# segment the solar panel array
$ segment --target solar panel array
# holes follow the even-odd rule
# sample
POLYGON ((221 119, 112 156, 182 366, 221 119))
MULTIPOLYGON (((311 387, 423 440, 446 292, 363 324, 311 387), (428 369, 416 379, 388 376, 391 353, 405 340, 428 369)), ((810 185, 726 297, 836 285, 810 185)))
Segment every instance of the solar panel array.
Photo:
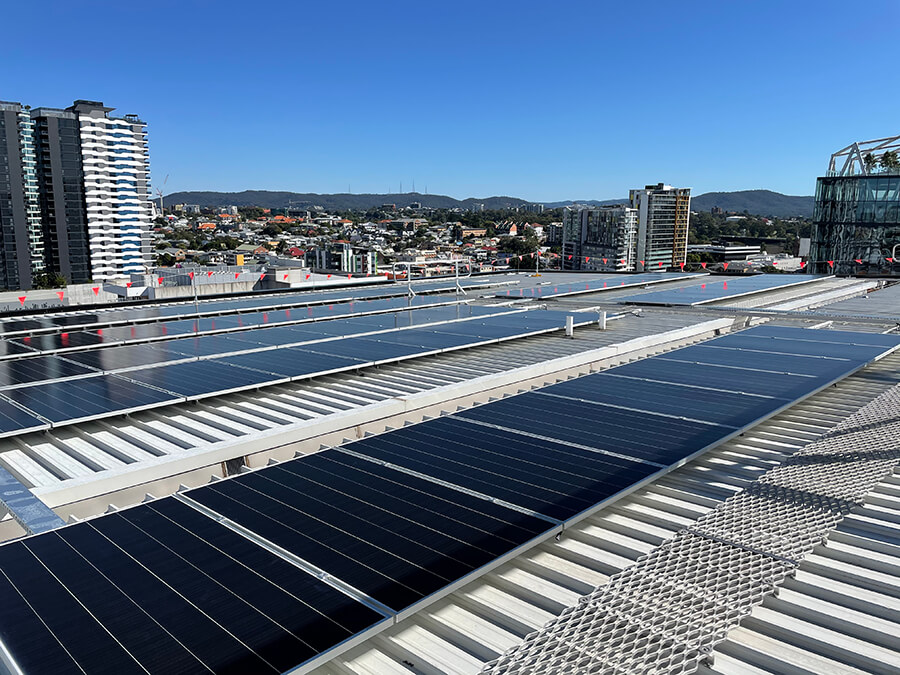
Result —
MULTIPOLYGON (((408 294, 407 286, 398 284, 382 284, 360 288, 344 288, 328 291, 307 290, 302 292, 283 294, 268 294, 249 297, 212 300, 184 301, 173 303, 110 308, 91 311, 72 311, 62 314, 0 320, 0 334, 5 335, 39 332, 81 327, 94 327, 157 321, 164 319, 196 317, 198 315, 229 314, 267 310, 275 310, 293 306, 302 306, 366 300, 397 298, 408 294)), ((415 293, 432 293, 453 291, 456 284, 446 281, 439 282, 413 283, 415 293)), ((509 282, 498 278, 468 278, 458 281, 464 289, 485 287, 509 282)))
POLYGON ((0 547, 0 641, 25 672, 113 671, 170 672, 278 672, 306 663, 358 633, 435 598, 519 550, 559 532, 562 524, 591 513, 603 503, 842 377, 900 345, 900 337, 777 327, 754 329, 476 407, 323 451, 0 547))
MULTIPOLYGON (((316 323, 344 318, 356 319, 375 314, 399 312, 403 310, 431 309, 452 306, 456 301, 438 301, 427 296, 418 296, 411 299, 401 298, 319 305, 297 308, 230 315, 161 321, 150 323, 91 329, 80 328, 0 339, 0 346, 9 345, 18 351, 9 353, 8 358, 37 353, 47 354, 77 351, 97 347, 107 347, 140 342, 166 341, 176 337, 202 334, 238 332, 269 327, 316 323)), ((484 308, 473 308, 472 313, 491 311, 484 308)), ((0 348, 0 360, 5 356, 0 348)), ((453 314, 445 312, 448 317, 453 314)))
MULTIPOLYGON (((30 430, 85 421, 281 383, 539 333, 562 329, 568 313, 541 310, 490 315, 452 322, 356 336, 352 334, 378 330, 379 320, 359 323, 326 322, 318 332, 315 325, 287 334, 284 328, 262 329, 238 336, 213 335, 173 340, 160 349, 145 344, 71 354, 73 363, 55 356, 43 357, 37 366, 27 367, 32 359, 0 364, 0 436, 15 435, 30 430), (109 373, 89 372, 89 368, 113 366, 127 370, 109 373), (248 342, 260 334, 278 346, 248 342), (54 375, 54 380, 37 379, 54 375), (343 335, 341 339, 326 338, 343 335), (270 335, 264 331, 279 331, 270 335)), ((594 317, 582 313, 575 325, 590 323, 594 317)), ((397 322, 413 321, 413 317, 396 318, 397 322)))
POLYGON ((505 298, 514 297, 537 297, 546 299, 607 291, 638 286, 648 286, 667 282, 682 281, 707 276, 707 273, 642 273, 640 274, 610 274, 597 278, 591 278, 584 281, 565 283, 551 283, 527 289, 517 288, 512 288, 496 292, 495 297, 505 298))
POLYGON ((621 303, 630 304, 694 306, 769 290, 814 282, 830 277, 825 276, 778 274, 759 274, 750 276, 733 277, 723 280, 710 281, 699 285, 656 291, 644 294, 631 295, 620 300, 621 303))

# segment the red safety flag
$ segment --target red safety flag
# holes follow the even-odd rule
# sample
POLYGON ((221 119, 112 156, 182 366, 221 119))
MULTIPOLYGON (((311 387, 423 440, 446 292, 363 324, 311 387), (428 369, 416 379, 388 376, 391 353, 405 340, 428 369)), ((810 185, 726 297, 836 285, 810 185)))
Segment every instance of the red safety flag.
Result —
POLYGON ((775 266, 779 263, 777 261, 773 261, 772 264, 774 266, 775 266))
POLYGON ((703 269, 706 269, 707 265, 707 263, 705 262, 701 262, 700 264, 703 269))
POLYGON ((92 290, 95 295, 98 295, 99 293, 100 288, 98 287, 93 287, 92 290))
POLYGON ((571 254, 567 256, 567 259, 570 260, 573 258, 573 254, 572 256, 571 254))
POLYGON ((309 280, 311 278, 311 274, 306 274, 306 280, 309 280))
POLYGON ((723 265, 723 270, 727 270, 729 265, 729 262, 724 262, 723 265))
MULTIPOLYGON (((127 288, 130 288, 132 286, 132 282, 127 282, 126 285, 127 288)), ((62 299, 61 297, 60 299, 62 299)))
POLYGON ((825 262, 827 262, 830 268, 833 268, 834 266, 834 262, 833 260, 829 260, 825 262))
POLYGON ((645 262, 646 261, 643 260, 639 261, 642 266, 645 266, 645 262))
POLYGON ((352 274, 348 274, 347 277, 348 279, 352 279, 352 274))
POLYGON ((208 278, 212 276, 213 272, 214 271, 208 271, 207 274, 208 278))
MULTIPOLYGON (((289 273, 288 275, 288 273, 284 273, 286 274, 283 274, 283 279, 284 281, 288 280, 289 273)), ((309 275, 307 275, 307 278, 309 278, 309 275)))
POLYGON ((240 274, 240 272, 235 272, 234 274, 234 278, 237 279, 239 278, 240 274))
POLYGON ((266 275, 266 273, 261 273, 259 278, 260 280, 260 281, 264 279, 266 275))
POLYGON ((585 257, 585 262, 589 262, 590 258, 589 256, 587 257, 585 257))
POLYGON ((626 263, 627 262, 623 259, 619 261, 621 263, 619 264, 625 265, 626 263))
POLYGON ((26 300, 26 296, 19 296, 18 299, 20 303, 20 305, 24 306, 26 300))
POLYGON ((194 272, 189 272, 188 276, 192 281, 194 278, 194 272))
POLYGON ((862 260, 860 259, 855 259, 855 262, 858 264, 862 264, 862 260))
POLYGON ((889 263, 893 263, 894 262, 894 258, 890 257, 886 257, 886 259, 889 263))
POLYGON ((663 266, 663 262, 661 260, 658 264, 659 267, 661 268, 663 266))
POLYGON ((605 266, 606 263, 607 265, 607 260, 609 259, 605 258, 602 258, 602 260, 605 266))
POLYGON ((330 274, 328 274, 326 278, 329 279, 330 279, 332 275, 330 274))
POLYGON ((684 269, 685 263, 683 262, 679 263, 679 265, 682 272, 684 269))
POLYGON ((800 263, 800 267, 801 269, 805 268, 806 263, 805 261, 801 261, 800 263))
POLYGON ((63 291, 59 291, 56 293, 60 301, 62 301, 64 297, 64 293, 63 291))

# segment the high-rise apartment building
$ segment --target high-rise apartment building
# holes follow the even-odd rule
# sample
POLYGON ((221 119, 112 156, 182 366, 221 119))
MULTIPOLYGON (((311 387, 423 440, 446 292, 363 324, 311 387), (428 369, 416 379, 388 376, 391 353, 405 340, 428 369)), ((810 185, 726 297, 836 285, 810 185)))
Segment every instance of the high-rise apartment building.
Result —
POLYGON ((826 175, 817 179, 816 198, 807 271, 814 273, 856 274, 860 272, 883 275, 899 273, 894 261, 900 253, 900 166, 886 157, 893 158, 900 149, 900 136, 853 143, 833 154, 826 175))
POLYGON ((33 274, 43 272, 43 240, 34 143, 33 124, 29 111, 18 103, 0 102, 0 288, 12 290, 31 287, 33 274))
POLYGON ((603 271, 642 271, 677 266, 686 260, 690 207, 690 188, 676 188, 660 183, 630 192, 630 205, 568 209, 564 213, 562 259, 563 269, 603 271))
POLYGON ((0 253, 0 284, 7 288, 31 288, 33 275, 44 271, 61 274, 70 282, 100 281, 142 272, 151 263, 149 176, 146 124, 135 116, 111 117, 112 109, 99 102, 79 100, 67 109, 39 108, 31 111, 17 103, 0 103, 0 225, 3 231, 0 253))
POLYGON ((605 206, 576 209, 565 209, 563 216, 562 235, 563 239, 562 254, 562 269, 604 271, 635 271, 636 241, 638 226, 638 213, 636 209, 625 206, 605 206))
POLYGON ((632 208, 637 209, 639 221, 636 256, 638 272, 647 269, 657 269, 662 262, 662 267, 676 266, 686 261, 686 257, 690 209, 690 188, 676 188, 661 183, 629 191, 632 208))

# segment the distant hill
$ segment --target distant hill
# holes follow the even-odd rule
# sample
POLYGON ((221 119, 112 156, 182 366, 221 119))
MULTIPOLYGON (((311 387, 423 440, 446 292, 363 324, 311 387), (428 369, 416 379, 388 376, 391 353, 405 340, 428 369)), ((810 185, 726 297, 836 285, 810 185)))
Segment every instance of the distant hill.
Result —
POLYGON ((526 205, 527 201, 513 197, 497 196, 459 200, 448 196, 424 194, 414 192, 398 194, 353 194, 349 193, 327 194, 249 190, 235 193, 221 192, 177 192, 164 197, 164 207, 179 204, 197 204, 204 207, 241 206, 256 206, 264 208, 285 208, 289 206, 300 208, 319 206, 327 211, 340 210, 365 210, 388 203, 404 207, 416 202, 430 208, 470 208, 475 204, 484 204, 484 209, 503 209, 526 205))
MULTIPOLYGON (((164 206, 183 203, 200 205, 204 207, 239 206, 255 206, 278 209, 292 206, 300 208, 319 206, 327 211, 346 210, 365 210, 388 203, 404 207, 416 202, 431 208, 470 208, 475 204, 484 204, 484 209, 506 209, 533 203, 523 199, 505 196, 497 196, 459 200, 449 196, 416 193, 388 194, 353 194, 349 193, 327 194, 249 190, 235 193, 207 191, 177 192, 164 197, 164 206)), ((746 211, 753 215, 781 217, 799 216, 812 217, 814 196, 791 196, 767 190, 748 190, 732 192, 712 192, 694 196, 692 200, 692 210, 708 211, 714 206, 739 213, 746 211)), ((627 203, 627 198, 600 200, 573 200, 544 203, 545 208, 558 208, 574 204, 605 205, 627 203)))
POLYGON ((739 213, 746 211, 750 214, 755 215, 779 217, 790 217, 795 216, 812 217, 814 208, 814 196, 791 196, 767 190, 748 190, 732 192, 711 192, 693 197, 691 203, 692 210, 699 211, 709 211, 712 207, 717 206, 727 211, 733 211, 739 213))

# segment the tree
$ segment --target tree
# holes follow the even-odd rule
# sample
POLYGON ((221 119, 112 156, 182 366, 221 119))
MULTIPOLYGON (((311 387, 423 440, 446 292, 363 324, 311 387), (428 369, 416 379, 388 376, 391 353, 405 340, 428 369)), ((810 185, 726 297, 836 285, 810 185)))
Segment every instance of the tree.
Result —
POLYGON ((900 168, 900 158, 895 151, 887 151, 882 154, 880 162, 882 168, 890 170, 900 168))
POLYGON ((878 159, 870 152, 863 157, 864 161, 867 171, 870 171, 878 166, 878 159))
POLYGON ((38 289, 48 289, 65 287, 68 283, 65 277, 58 273, 45 272, 34 275, 32 282, 34 287, 38 289))

